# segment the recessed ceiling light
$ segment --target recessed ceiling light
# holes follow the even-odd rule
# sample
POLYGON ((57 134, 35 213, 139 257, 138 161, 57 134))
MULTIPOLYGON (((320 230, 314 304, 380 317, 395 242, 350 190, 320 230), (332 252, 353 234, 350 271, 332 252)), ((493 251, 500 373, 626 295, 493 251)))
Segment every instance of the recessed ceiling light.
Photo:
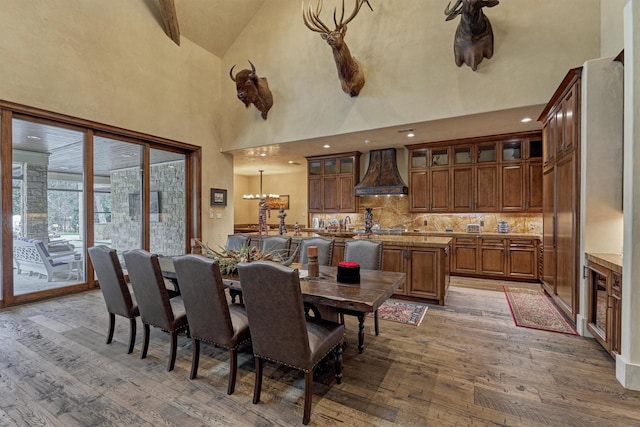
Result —
POLYGON ((525 123, 530 122, 533 120, 529 117, 524 117, 526 118, 521 119, 521 122, 525 123))
POLYGON ((330 148, 330 145, 329 144, 325 144, 324 146, 323 144, 323 148, 330 148))
POLYGON ((266 157, 266 153, 261 153, 260 156, 262 157, 266 157))
POLYGON ((124 153, 120 155, 123 157, 130 158, 135 157, 136 154, 132 153, 124 153))
POLYGON ((415 136, 416 135, 412 132, 409 133, 408 132, 406 136, 409 138, 411 138, 415 136))
POLYGON ((288 164, 292 164, 295 162, 291 160, 290 161, 289 159, 288 164))
POLYGON ((369 144, 370 142, 370 140, 366 139, 364 141, 365 144, 369 144))
POLYGON ((27 138, 28 139, 37 140, 41 140, 41 138, 37 136, 32 135, 28 135, 27 138))

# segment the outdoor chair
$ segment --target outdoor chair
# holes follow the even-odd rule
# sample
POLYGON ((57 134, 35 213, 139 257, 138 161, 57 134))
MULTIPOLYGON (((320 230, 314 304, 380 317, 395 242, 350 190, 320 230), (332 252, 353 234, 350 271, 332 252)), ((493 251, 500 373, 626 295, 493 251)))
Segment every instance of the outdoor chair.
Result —
POLYGON ((66 273, 69 277, 74 267, 74 250, 69 250, 50 253, 46 245, 40 240, 19 237, 13 239, 13 262, 16 268, 18 274, 26 271, 30 273, 37 273, 38 275, 47 276, 47 281, 50 282, 54 280, 54 275, 60 273, 66 273))
POLYGON ((257 261, 249 263, 239 263, 238 268, 251 334, 256 370, 253 403, 257 404, 260 399, 264 359, 303 371, 305 378, 305 395, 303 424, 307 425, 310 419, 313 387, 313 373, 315 368, 329 353, 333 353, 335 358, 335 374, 337 383, 341 383, 342 371, 342 345, 344 337, 344 325, 320 319, 305 319, 302 296, 298 271, 271 261, 257 261))
POLYGON ((177 348, 177 334, 181 331, 186 331, 189 337, 188 322, 182 301, 178 298, 170 299, 163 278, 158 256, 141 249, 134 249, 123 253, 128 273, 139 308, 141 318, 144 328, 144 341, 140 359, 146 358, 149 343, 150 325, 157 327, 170 334, 170 356, 167 369, 169 372, 174 368, 177 348))
POLYGON ((107 337, 106 343, 110 344, 113 338, 115 322, 115 314, 129 319, 130 324, 130 334, 129 345, 127 353, 132 353, 134 347, 136 336, 136 318, 140 315, 138 307, 131 294, 123 273, 121 265, 118 258, 116 250, 103 245, 92 247, 88 249, 89 255, 97 276, 102 294, 109 314, 109 331, 107 337))
POLYGON ((198 255, 185 255, 173 258, 174 265, 180 287, 189 325, 192 342, 192 363, 190 379, 196 378, 198 369, 201 341, 228 349, 230 369, 228 383, 227 394, 232 394, 234 390, 237 372, 237 354, 238 346, 250 338, 248 320, 243 306, 236 304, 228 305, 219 266, 217 261, 198 255))
MULTIPOLYGON (((379 241, 360 239, 362 240, 345 240, 344 260, 359 263, 361 269, 378 270, 382 270, 382 253, 383 243, 379 241)), ((341 321, 344 325, 344 315, 346 314, 358 317, 360 328, 362 328, 364 323, 364 314, 360 312, 352 312, 348 310, 339 310, 341 321)), ((375 335, 379 335, 378 313, 377 309, 374 313, 374 327, 375 335)), ((359 352, 362 353, 363 348, 363 344, 359 338, 359 352)), ((360 330, 359 335, 363 332, 360 330)))

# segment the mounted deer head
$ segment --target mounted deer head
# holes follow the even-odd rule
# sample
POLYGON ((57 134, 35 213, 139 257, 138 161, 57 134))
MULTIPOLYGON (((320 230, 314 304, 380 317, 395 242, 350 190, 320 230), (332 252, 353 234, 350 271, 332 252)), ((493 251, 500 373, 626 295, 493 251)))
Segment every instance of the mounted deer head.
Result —
POLYGON ((455 62, 458 67, 465 63, 475 71, 478 65, 485 57, 489 59, 493 56, 493 34, 490 22, 482 10, 483 7, 493 7, 499 4, 499 0, 457 0, 452 8, 448 7, 452 4, 450 2, 444 12, 447 17, 446 21, 453 20, 456 16, 461 15, 461 19, 455 34, 454 47, 455 62))
POLYGON ((247 108, 252 103, 260 111, 263 119, 267 120, 267 114, 273 103, 273 98, 266 78, 258 78, 255 67, 250 61, 248 61, 251 66, 251 70, 244 69, 238 72, 234 78, 233 71, 235 65, 231 68, 229 73, 231 80, 236 83, 237 95, 238 99, 242 101, 247 108))
POLYGON ((345 2, 342 0, 342 10, 339 22, 336 17, 337 9, 334 10, 333 18, 335 26, 335 30, 330 30, 322 21, 319 16, 322 9, 322 0, 318 0, 315 11, 310 3, 306 12, 304 8, 304 0, 302 5, 303 19, 305 24, 310 30, 320 33, 322 39, 326 41, 332 48, 339 78, 341 82, 342 90, 352 97, 357 97, 365 82, 364 74, 360 65, 356 59, 352 56, 344 40, 347 29, 347 24, 353 20, 365 2, 372 11, 373 10, 368 0, 355 0, 354 8, 351 14, 348 18, 344 19, 345 9, 345 2))

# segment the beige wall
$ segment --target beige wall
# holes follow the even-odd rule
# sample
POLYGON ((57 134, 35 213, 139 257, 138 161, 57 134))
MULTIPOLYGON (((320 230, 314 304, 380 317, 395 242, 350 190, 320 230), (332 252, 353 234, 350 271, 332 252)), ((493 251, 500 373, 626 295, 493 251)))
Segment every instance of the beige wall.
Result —
POLYGON ((624 49, 624 27, 622 23, 622 16, 624 7, 628 0, 601 0, 601 48, 600 57, 616 56, 624 49))
MULTIPOLYGON (((297 220, 301 227, 305 227, 307 222, 307 178, 306 171, 300 173, 263 175, 263 193, 289 194, 290 208, 286 212, 285 223, 289 232, 293 230, 293 226, 297 220)), ((238 224, 250 223, 254 224, 258 222, 257 200, 242 200, 242 194, 257 194, 260 188, 259 176, 245 176, 235 175, 234 180, 234 186, 238 185, 234 199, 235 206, 234 217, 234 222, 238 224)), ((271 224, 279 224, 278 210, 272 210, 267 222, 271 224)))
MULTIPOLYGON (((69 0, 59 1, 37 0, 3 0, 0 16, 0 59, 0 98, 61 113, 202 146, 203 150, 203 190, 206 194, 210 186, 230 188, 232 184, 232 159, 219 152, 219 134, 220 60, 184 38, 180 46, 175 45, 165 34, 147 5, 153 6, 156 2, 120 0, 102 1, 69 0)), ((222 220, 215 222, 207 216, 203 216, 203 239, 212 240, 221 228, 231 230, 233 208, 231 204, 222 220)), ((209 200, 205 193, 203 200, 209 200)))
POLYGON ((247 57, 256 65, 259 75, 267 77, 274 96, 274 106, 265 122, 253 107, 248 110, 235 98, 235 85, 227 78, 222 80, 221 103, 227 117, 221 128, 224 150, 299 140, 375 128, 530 105, 545 104, 568 70, 600 55, 600 0, 541 0, 534 2, 519 0, 504 2, 486 11, 492 22, 495 35, 495 53, 492 59, 483 61, 476 72, 465 66, 459 68, 454 64, 452 44, 457 21, 445 22, 442 3, 410 0, 375 1, 373 13, 365 7, 350 25, 346 39, 353 55, 363 64, 367 81, 359 97, 351 99, 341 91, 330 49, 318 34, 307 29, 302 22, 300 4, 289 0, 271 0, 266 2, 221 60, 224 73, 234 64, 245 68, 247 57))

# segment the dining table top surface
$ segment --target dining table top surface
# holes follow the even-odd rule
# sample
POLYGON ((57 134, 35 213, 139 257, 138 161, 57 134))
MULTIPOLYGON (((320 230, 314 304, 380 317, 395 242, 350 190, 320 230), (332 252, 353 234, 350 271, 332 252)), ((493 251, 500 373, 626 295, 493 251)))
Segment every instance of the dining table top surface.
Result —
MULTIPOLYGON (((397 288, 401 286, 405 278, 405 273, 360 269, 360 283, 342 283, 337 281, 337 266, 319 266, 320 274, 318 278, 305 277, 304 265, 295 263, 289 267, 297 269, 301 272, 300 286, 304 301, 308 303, 319 304, 340 309, 346 309, 365 313, 377 310, 383 302, 389 298, 397 288)), ((178 280, 171 257, 159 257, 161 269, 166 278, 178 280)), ((241 291, 241 284, 238 275, 223 276, 223 280, 228 289, 241 291)))

